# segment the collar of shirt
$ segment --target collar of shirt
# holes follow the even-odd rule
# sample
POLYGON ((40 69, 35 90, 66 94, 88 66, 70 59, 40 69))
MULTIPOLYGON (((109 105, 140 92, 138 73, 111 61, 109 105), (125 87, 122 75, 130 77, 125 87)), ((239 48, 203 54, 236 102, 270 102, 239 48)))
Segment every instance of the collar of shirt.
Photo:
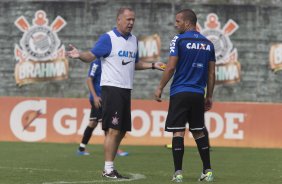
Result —
POLYGON ((190 33, 188 32, 193 33, 200 33, 198 31, 194 30, 188 30, 186 31, 182 34, 186 33, 190 33))
POLYGON ((132 36, 130 32, 127 36, 122 35, 117 29, 118 28, 114 27, 113 30, 116 35, 116 36, 121 37, 122 37, 127 40, 130 36, 132 36))

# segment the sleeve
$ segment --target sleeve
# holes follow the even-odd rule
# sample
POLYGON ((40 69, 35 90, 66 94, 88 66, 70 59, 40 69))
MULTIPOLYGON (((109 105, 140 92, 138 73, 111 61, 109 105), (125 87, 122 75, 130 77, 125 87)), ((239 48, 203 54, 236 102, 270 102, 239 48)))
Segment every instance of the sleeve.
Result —
POLYGON ((136 63, 140 62, 139 61, 139 52, 138 39, 137 41, 137 50, 135 62, 136 63))
POLYGON ((179 36, 177 34, 172 40, 170 43, 170 52, 169 56, 178 56, 178 44, 179 38, 178 40, 179 36))
POLYGON ((91 50, 92 53, 98 58, 102 57, 106 57, 110 55, 112 48, 112 46, 110 36, 106 33, 102 35, 101 35, 98 40, 97 42, 91 50))
POLYGON ((137 50, 135 63, 138 63, 139 61, 139 54, 137 50))
POLYGON ((216 62, 215 51, 214 46, 215 45, 211 44, 211 49, 209 61, 213 61, 216 62))
POLYGON ((137 50, 136 54, 135 63, 138 63, 139 61, 139 55, 138 48, 139 50, 138 43, 137 41, 137 50))
POLYGON ((93 61, 90 66, 88 73, 88 77, 90 77, 94 78, 95 76, 96 71, 97 67, 97 64, 96 66, 95 61, 93 61))

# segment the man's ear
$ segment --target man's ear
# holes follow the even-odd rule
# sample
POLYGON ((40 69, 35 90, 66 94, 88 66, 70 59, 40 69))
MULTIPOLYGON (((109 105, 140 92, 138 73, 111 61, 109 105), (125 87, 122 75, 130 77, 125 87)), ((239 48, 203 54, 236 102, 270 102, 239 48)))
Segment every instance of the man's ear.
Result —
POLYGON ((118 21, 116 22, 120 22, 121 18, 121 15, 119 15, 116 20, 118 21))
POLYGON ((185 21, 185 26, 186 28, 190 28, 190 22, 189 21, 185 21))

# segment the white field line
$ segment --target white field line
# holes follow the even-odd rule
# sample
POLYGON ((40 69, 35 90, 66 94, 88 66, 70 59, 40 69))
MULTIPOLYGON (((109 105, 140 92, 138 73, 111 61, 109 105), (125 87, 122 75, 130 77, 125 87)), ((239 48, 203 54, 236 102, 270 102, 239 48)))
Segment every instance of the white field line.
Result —
MULTIPOLYGON (((15 170, 24 170, 37 171, 41 171, 56 172, 81 172, 81 170, 66 170, 50 169, 35 168, 31 168, 15 167, 4 167, 0 166, 0 169, 15 170)), ((90 172, 94 172, 92 171, 87 171, 90 172)))
POLYGON ((41 184, 83 184, 98 183, 119 182, 129 182, 131 181, 145 179, 146 177, 146 176, 141 174, 135 173, 129 173, 129 175, 131 175, 130 179, 103 179, 99 180, 83 181, 63 181, 49 182, 45 182, 41 184))
MULTIPOLYGON (((135 173, 127 173, 130 175, 130 179, 103 179, 99 180, 83 181, 63 181, 45 182, 41 183, 44 184, 81 184, 96 183, 100 183, 117 182, 129 182, 131 181, 145 179, 146 177, 146 176, 141 174, 135 173)), ((66 170, 50 169, 32 168, 13 167, 4 167, 0 166, 0 169, 17 170, 22 170, 35 171, 39 171, 56 172, 73 172, 71 173, 78 172, 82 172, 79 170, 66 170)), ((94 172, 92 171, 87 171, 90 172, 94 172)))

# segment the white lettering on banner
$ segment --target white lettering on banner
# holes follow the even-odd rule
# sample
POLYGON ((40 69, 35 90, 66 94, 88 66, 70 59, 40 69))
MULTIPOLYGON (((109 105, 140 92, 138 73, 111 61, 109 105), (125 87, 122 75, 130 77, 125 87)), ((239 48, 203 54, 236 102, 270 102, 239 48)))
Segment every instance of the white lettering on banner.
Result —
POLYGON ((235 122, 235 121, 237 118, 239 123, 243 123, 244 121, 244 114, 240 113, 225 113, 225 117, 227 121, 226 122, 226 133, 224 134, 224 138, 227 139, 242 139, 244 138, 244 134, 243 130, 239 130, 238 123, 235 122), (235 133, 235 130, 238 130, 238 133, 235 133))
MULTIPOLYGON (((77 132, 78 135, 83 135, 86 127, 88 126, 89 122, 89 120, 91 109, 83 109, 83 117, 80 127, 77 132)), ((95 129, 92 134, 93 135, 99 136, 103 136, 104 135, 104 131, 102 130, 102 126, 101 124, 103 123, 98 123, 95 129)))
POLYGON ((66 129, 63 125, 62 119, 66 116, 71 116, 69 117, 76 118, 77 116, 77 109, 75 108, 66 108, 58 110, 54 116, 53 120, 53 124, 54 128, 59 134, 64 135, 71 135, 76 133, 77 127, 77 120, 74 119, 72 120, 69 119, 65 120, 64 124, 68 126, 67 127, 66 129))
MULTIPOLYGON (((11 112, 10 119, 10 127, 13 134, 19 139, 23 141, 40 141, 47 138, 47 119, 39 116, 34 116, 34 112, 39 112, 44 115, 47 113, 47 100, 27 100, 17 103, 11 112), (25 116, 30 120, 26 120, 25 116)), ((206 126, 209 131, 210 138, 214 139, 220 137, 222 137, 227 140, 240 140, 244 139, 244 130, 240 128, 240 124, 243 124, 245 120, 245 114, 236 112, 226 112, 222 115, 215 112, 207 112, 205 115, 206 126)), ((152 138, 161 137, 171 137, 172 133, 164 131, 167 111, 157 110, 153 110, 148 112, 140 109, 132 110, 132 123, 133 121, 132 131, 128 133, 134 137, 151 136, 152 138), (137 127, 133 125, 137 122, 141 125, 137 127)), ((69 136, 72 135, 83 135, 85 129, 89 122, 90 108, 83 109, 83 116, 80 124, 78 118, 79 108, 62 108, 55 111, 54 114, 49 114, 50 117, 54 124, 50 124, 59 135, 69 136)), ((99 123, 93 134, 97 136, 104 136, 104 132, 101 128, 101 123, 99 123)))
POLYGON ((19 139, 23 141, 33 142, 34 141, 39 141, 45 138, 46 136, 46 131, 47 123, 46 119, 42 118, 36 118, 30 125, 30 127, 34 127, 34 131, 29 131, 23 127, 22 121, 23 115, 27 112, 32 110, 37 112, 39 109, 41 114, 46 114, 46 100, 28 100, 19 103, 14 107, 11 113, 10 118, 10 124, 11 130, 15 136, 19 139))
POLYGON ((218 137, 223 133, 224 129, 224 121, 222 117, 217 113, 211 112, 206 112, 205 115, 205 124, 207 128, 209 131, 209 138, 214 138, 218 137), (213 119, 215 123, 215 130, 213 131, 211 131, 211 123, 213 119))
POLYGON ((148 41, 140 41, 138 42, 139 52, 139 57, 148 57, 148 56, 150 57, 154 55, 158 55, 159 54, 158 52, 158 48, 157 41, 155 40, 150 40, 148 41))
POLYGON ((98 123, 94 131, 93 130, 93 135, 100 136, 104 136, 105 134, 103 130, 102 129, 102 123, 98 123))
POLYGON ((167 111, 152 111, 151 114, 153 118, 152 125, 152 130, 150 135, 153 137, 171 137, 172 135, 172 133, 164 131, 165 129, 165 124, 167 113, 167 111), (162 122, 161 120, 162 118, 162 122))
POLYGON ((142 121, 142 125, 140 129, 136 129, 133 124, 131 133, 130 131, 129 134, 134 137, 141 137, 147 134, 147 133, 150 129, 150 126, 151 124, 149 115, 144 111, 142 110, 135 110, 131 112, 132 120, 132 121, 134 124, 134 119, 136 118, 140 118, 142 121))
POLYGON ((225 80, 227 81, 232 80, 238 79, 240 77, 239 75, 240 71, 239 73, 239 68, 235 65, 224 65, 220 66, 221 65, 217 66, 216 71, 216 77, 217 79, 222 81, 225 80))
POLYGON ((205 115, 206 126, 209 131, 209 137, 212 138, 216 138, 223 134, 225 139, 244 139, 244 134, 243 130, 239 130, 238 124, 234 123, 237 118, 239 121, 239 123, 244 123, 244 114, 242 113, 224 113, 224 117, 226 118, 226 123, 224 123, 224 119, 218 113, 212 112, 206 112, 205 115), (211 123, 213 119, 215 123, 216 123, 214 131, 211 131, 211 123), (238 132, 239 133, 235 133, 235 129, 236 130, 238 130, 238 132), (224 125, 226 126, 225 130, 225 134, 224 131, 224 125))
POLYGON ((29 78, 36 78, 57 77, 64 76, 67 74, 67 70, 64 62, 54 62, 40 63, 28 62, 24 62, 19 69, 19 79, 21 80, 29 78))
POLYGON ((87 127, 89 123, 89 119, 91 110, 89 109, 84 109, 83 112, 83 117, 80 127, 77 132, 78 135, 83 135, 86 127, 87 127))

